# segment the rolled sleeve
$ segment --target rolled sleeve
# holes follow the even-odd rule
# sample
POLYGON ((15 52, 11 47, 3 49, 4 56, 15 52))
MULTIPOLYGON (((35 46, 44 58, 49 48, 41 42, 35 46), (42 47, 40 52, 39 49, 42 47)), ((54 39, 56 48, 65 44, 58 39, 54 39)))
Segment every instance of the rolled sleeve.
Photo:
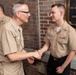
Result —
POLYGON ((44 38, 44 42, 48 44, 49 44, 49 41, 46 35, 44 38))
POLYGON ((48 44, 49 44, 50 41, 49 40, 50 36, 48 35, 50 34, 49 31, 50 29, 48 27, 46 34, 44 38, 44 42, 48 44))
POLYGON ((70 50, 75 50, 76 52, 76 32, 73 28, 70 32, 69 37, 70 42, 69 40, 69 46, 70 50))
POLYGON ((3 27, 2 33, 2 37, 1 35, 2 39, 2 46, 4 54, 5 55, 9 54, 10 53, 17 52, 17 46, 13 35, 12 32, 4 28, 3 27))

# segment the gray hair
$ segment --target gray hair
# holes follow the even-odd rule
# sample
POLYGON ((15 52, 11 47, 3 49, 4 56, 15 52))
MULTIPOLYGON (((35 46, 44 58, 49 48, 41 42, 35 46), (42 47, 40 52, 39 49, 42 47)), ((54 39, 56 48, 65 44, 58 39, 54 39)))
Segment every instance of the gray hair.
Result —
POLYGON ((12 10, 12 14, 16 14, 15 13, 22 10, 23 8, 23 4, 13 4, 12 10))

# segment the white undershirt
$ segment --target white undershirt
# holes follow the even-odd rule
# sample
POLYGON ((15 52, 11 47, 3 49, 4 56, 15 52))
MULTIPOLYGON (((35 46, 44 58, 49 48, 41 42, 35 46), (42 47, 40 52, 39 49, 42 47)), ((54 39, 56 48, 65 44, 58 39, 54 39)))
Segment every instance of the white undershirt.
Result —
POLYGON ((56 32, 59 32, 61 28, 61 26, 57 26, 56 28, 56 32))

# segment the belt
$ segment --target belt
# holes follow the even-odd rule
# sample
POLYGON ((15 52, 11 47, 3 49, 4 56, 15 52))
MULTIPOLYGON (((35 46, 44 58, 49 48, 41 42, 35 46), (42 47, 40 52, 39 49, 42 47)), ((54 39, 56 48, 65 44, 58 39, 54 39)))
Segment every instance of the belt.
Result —
POLYGON ((54 61, 55 61, 60 58, 57 58, 53 57, 54 61))
POLYGON ((52 57, 54 61, 56 61, 60 59, 63 59, 67 57, 67 54, 66 56, 59 58, 58 58, 51 56, 52 57))

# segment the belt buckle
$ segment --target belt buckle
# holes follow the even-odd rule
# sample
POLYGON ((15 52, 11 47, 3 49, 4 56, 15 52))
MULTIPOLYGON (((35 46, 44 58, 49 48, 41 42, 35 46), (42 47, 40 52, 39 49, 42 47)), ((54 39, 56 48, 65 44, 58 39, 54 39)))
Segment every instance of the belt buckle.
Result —
POLYGON ((54 62, 55 61, 58 59, 54 58, 54 62))

